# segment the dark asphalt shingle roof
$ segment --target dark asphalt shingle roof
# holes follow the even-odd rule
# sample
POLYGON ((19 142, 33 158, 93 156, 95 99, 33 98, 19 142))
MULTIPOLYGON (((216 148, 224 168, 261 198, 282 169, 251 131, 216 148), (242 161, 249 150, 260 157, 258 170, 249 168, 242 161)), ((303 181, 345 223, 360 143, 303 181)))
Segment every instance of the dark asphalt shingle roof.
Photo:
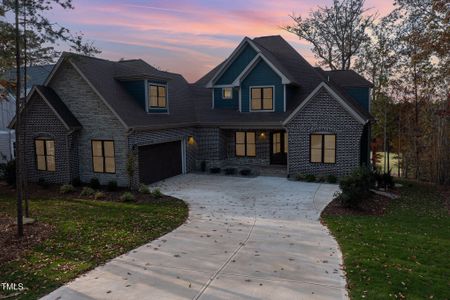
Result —
POLYGON ((372 88, 373 84, 357 73, 352 70, 337 70, 325 71, 320 68, 316 68, 323 74, 328 77, 337 84, 343 87, 368 87, 372 88))

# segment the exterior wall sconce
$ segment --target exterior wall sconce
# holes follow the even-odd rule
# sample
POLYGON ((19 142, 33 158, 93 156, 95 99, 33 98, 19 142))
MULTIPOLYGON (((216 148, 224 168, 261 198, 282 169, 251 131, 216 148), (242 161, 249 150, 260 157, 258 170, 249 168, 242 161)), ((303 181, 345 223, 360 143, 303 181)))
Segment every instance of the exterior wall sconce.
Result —
POLYGON ((266 139, 266 133, 265 132, 261 132, 259 136, 259 139, 264 140, 266 139))
POLYGON ((193 136, 188 136, 188 140, 187 141, 189 145, 194 145, 195 144, 195 140, 193 136))

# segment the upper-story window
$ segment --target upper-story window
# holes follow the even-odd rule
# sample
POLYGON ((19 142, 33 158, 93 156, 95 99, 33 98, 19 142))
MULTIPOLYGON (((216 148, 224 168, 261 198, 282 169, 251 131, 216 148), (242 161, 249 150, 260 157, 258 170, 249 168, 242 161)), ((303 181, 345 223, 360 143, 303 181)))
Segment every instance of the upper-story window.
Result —
POLYGON ((273 93, 274 88, 272 87, 251 87, 251 110, 254 111, 272 111, 273 109, 273 99, 274 91, 273 93))
POLYGON ((222 99, 232 99, 233 97, 233 89, 230 87, 226 87, 228 88, 222 88, 222 99))
POLYGON ((167 89, 165 85, 161 85, 151 84, 149 86, 149 107, 152 108, 167 108, 167 89))

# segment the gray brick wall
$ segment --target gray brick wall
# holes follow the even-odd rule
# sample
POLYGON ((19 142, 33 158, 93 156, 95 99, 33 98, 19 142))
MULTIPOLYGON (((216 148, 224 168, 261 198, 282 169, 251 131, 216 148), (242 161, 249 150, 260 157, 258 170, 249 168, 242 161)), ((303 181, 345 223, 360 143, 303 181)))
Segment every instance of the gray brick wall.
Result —
POLYGON ((195 162, 195 169, 200 169, 201 162, 205 161, 207 165, 207 168, 221 166, 222 162, 226 155, 225 146, 225 138, 221 129, 217 128, 195 128, 194 135, 196 143, 195 162))
POLYGON ((98 178, 103 185, 109 181, 116 180, 120 186, 126 186, 128 182, 126 171, 126 160, 128 149, 126 130, 120 122, 98 96, 71 65, 66 62, 60 68, 51 81, 50 85, 55 91, 82 125, 83 128, 77 133, 77 141, 74 141, 74 145, 78 145, 79 173, 81 180, 87 182, 94 177, 98 178), (91 142, 92 139, 107 140, 114 140, 116 164, 116 174, 96 173, 93 172, 91 142))
POLYGON ((287 125, 289 145, 288 162, 288 174, 293 175, 300 173, 305 174, 325 175, 330 174, 338 176, 346 175, 359 166, 360 158, 360 142, 363 129, 363 125, 356 121, 326 90, 322 89, 287 125), (336 134, 336 164, 310 163, 310 134, 315 132, 328 132, 336 134))
POLYGON ((240 129, 238 130, 225 130, 227 156, 226 154, 226 163, 228 164, 245 165, 243 164, 260 165, 270 165, 270 130, 256 130, 240 129), (235 154, 235 135, 236 131, 254 131, 256 134, 256 157, 237 157, 235 154), (260 134, 264 132, 265 136, 263 139, 260 134))
POLYGON ((179 129, 153 130, 143 131, 136 131, 128 136, 128 146, 130 150, 135 156, 135 172, 132 181, 133 186, 136 187, 139 185, 139 172, 138 163, 139 159, 138 154, 137 147, 147 145, 176 141, 182 141, 186 146, 186 172, 192 171, 195 167, 195 160, 197 149, 197 143, 190 145, 187 142, 189 136, 194 136, 194 128, 181 128, 179 129))
POLYGON ((52 110, 40 96, 34 94, 23 116, 23 123, 25 135, 24 146, 25 144, 25 160, 28 182, 36 182, 41 178, 51 183, 61 184, 70 182, 73 177, 71 170, 74 167, 70 164, 76 160, 76 152, 70 154, 68 145, 72 139, 64 125, 52 110), (35 147, 35 138, 47 138, 55 140, 55 171, 45 171, 37 170, 35 147), (71 154, 73 159, 68 159, 71 154))

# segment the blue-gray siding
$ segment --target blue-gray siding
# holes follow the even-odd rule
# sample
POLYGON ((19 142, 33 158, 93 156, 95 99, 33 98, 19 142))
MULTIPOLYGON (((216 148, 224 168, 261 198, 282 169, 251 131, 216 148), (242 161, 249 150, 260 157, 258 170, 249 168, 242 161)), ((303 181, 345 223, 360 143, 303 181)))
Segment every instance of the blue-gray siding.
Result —
POLYGON ((233 88, 233 98, 231 99, 223 99, 222 96, 222 88, 214 88, 214 108, 223 108, 239 110, 239 89, 237 88, 233 88))
POLYGON ((237 77, 253 59, 257 54, 255 50, 251 46, 247 45, 238 56, 217 81, 216 84, 221 85, 227 84, 231 84, 237 77))
POLYGON ((370 95, 369 88, 367 87, 347 87, 346 89, 347 93, 355 99, 362 107, 368 111, 369 111, 369 106, 370 98, 369 100, 370 95))

